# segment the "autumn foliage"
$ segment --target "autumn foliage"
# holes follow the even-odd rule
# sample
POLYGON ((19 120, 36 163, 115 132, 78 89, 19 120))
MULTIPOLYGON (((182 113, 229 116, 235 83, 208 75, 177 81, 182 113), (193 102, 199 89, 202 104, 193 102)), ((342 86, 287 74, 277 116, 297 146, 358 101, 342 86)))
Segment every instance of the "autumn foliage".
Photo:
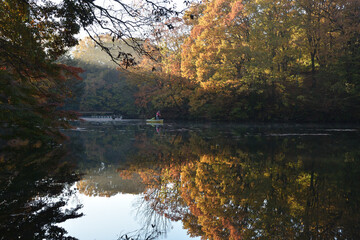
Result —
POLYGON ((182 26, 174 25, 175 30, 163 35, 161 39, 156 38, 151 44, 157 48, 160 55, 156 63, 144 60, 135 74, 141 74, 142 84, 137 95, 137 103, 150 112, 158 108, 163 109, 164 113, 169 112, 169 118, 174 116, 191 119, 233 120, 252 121, 359 121, 359 38, 360 26, 358 21, 359 9, 359 1, 318 1, 314 0, 274 1, 265 0, 253 1, 229 0, 213 0, 194 5, 184 14, 182 26))
POLYGON ((0 5, 0 79, 1 83, 0 94, 0 120, 2 128, 15 131, 28 131, 28 137, 41 136, 52 138, 56 136, 61 136, 58 129, 71 127, 65 119, 76 119, 76 113, 61 111, 60 109, 65 99, 72 97, 72 93, 67 84, 68 79, 81 80, 78 74, 83 71, 79 68, 56 63, 57 58, 66 52, 68 48, 76 43, 76 39, 71 36, 79 30, 69 22, 63 22, 64 27, 68 29, 64 32, 53 30, 62 27, 49 21, 41 21, 41 14, 54 14, 54 12, 40 12, 46 10, 35 6, 24 1, 7 1, 3 0, 0 5))

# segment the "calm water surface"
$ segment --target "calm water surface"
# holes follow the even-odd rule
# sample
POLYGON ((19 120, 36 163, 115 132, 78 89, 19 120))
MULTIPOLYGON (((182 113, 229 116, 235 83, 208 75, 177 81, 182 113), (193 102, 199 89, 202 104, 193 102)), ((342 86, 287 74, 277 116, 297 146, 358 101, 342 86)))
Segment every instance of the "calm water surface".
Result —
POLYGON ((30 150, 18 151, 14 154, 6 153, 0 156, 2 167, 0 205, 0 232, 4 233, 0 239, 82 239, 253 239, 360 239, 360 126, 312 125, 260 125, 165 123, 161 125, 148 125, 140 121, 96 122, 78 123, 74 130, 64 132, 70 139, 63 145, 51 151, 30 150), (8 159, 14 160, 10 165, 8 159))

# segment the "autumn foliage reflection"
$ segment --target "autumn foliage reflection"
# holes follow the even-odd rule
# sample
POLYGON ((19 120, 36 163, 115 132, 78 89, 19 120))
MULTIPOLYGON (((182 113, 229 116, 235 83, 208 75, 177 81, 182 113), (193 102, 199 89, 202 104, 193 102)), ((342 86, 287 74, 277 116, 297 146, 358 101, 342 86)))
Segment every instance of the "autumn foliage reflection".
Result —
POLYGON ((147 187, 143 199, 148 209, 147 214, 157 214, 176 221, 181 220, 190 236, 201 236, 205 239, 306 239, 355 238, 359 236, 356 230, 359 226, 359 185, 358 181, 359 167, 359 151, 347 149, 347 147, 335 147, 330 151, 324 151, 323 146, 333 146, 334 142, 330 137, 325 139, 326 144, 320 145, 315 138, 295 139, 297 138, 269 138, 243 137, 240 142, 224 138, 213 140, 206 140, 195 134, 178 134, 177 136, 149 139, 143 142, 129 169, 120 171, 121 175, 139 174, 147 187))

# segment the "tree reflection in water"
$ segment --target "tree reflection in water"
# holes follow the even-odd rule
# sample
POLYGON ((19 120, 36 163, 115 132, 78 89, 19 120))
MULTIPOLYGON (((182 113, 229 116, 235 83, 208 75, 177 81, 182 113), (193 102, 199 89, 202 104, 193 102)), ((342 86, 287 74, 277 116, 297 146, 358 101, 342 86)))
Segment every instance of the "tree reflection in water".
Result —
MULTIPOLYGON (((119 171, 122 176, 138 173, 147 187, 143 199, 142 212, 149 230, 147 237, 154 232, 164 232, 160 229, 151 227, 159 216, 177 221, 181 220, 190 236, 201 236, 205 239, 359 239, 360 216, 360 160, 359 137, 356 133, 352 138, 341 134, 317 136, 242 136, 236 140, 230 136, 207 137, 194 133, 173 134, 156 137, 142 136, 137 145, 138 151, 131 156, 131 166, 126 170, 119 171)), ((131 239, 148 239, 135 234, 131 239)))
POLYGON ((73 238, 64 236, 66 231, 55 224, 66 221, 67 219, 76 218, 82 215, 76 212, 82 207, 79 205, 66 210, 62 209, 72 193, 70 186, 80 178, 74 172, 74 163, 63 161, 63 158, 66 154, 65 147, 42 140, 32 140, 28 137, 23 140, 18 136, 10 140, 0 140, 1 147, 0 160, 0 239, 75 239, 73 238))
POLYGON ((78 182, 79 191, 89 195, 111 196, 122 190, 137 193, 145 189, 138 205, 138 218, 143 220, 143 227, 139 231, 123 235, 119 239, 154 239, 166 234, 170 226, 170 220, 181 221, 190 236, 200 236, 205 239, 359 239, 360 220, 360 142, 359 131, 345 133, 320 131, 320 136, 305 134, 274 134, 270 128, 251 131, 247 128, 195 128, 188 130, 184 128, 163 129, 161 133, 136 125, 134 132, 131 126, 121 127, 113 129, 77 133, 79 142, 72 140, 69 145, 74 153, 65 158, 67 147, 45 141, 18 138, 1 142, 0 165, 0 239, 16 239, 23 236, 36 239, 73 239, 65 236, 65 230, 55 224, 82 215, 77 213, 81 205, 65 210, 63 208, 73 192, 69 189, 80 177, 74 173, 74 163, 79 163, 93 177, 91 181, 85 178, 78 182), (95 174, 90 170, 100 163, 111 166, 120 166, 117 173, 111 170, 111 174, 104 169, 95 174), (97 180, 104 171, 109 176, 120 174, 121 179, 101 182, 97 180), (122 179, 136 177, 132 187, 122 179))

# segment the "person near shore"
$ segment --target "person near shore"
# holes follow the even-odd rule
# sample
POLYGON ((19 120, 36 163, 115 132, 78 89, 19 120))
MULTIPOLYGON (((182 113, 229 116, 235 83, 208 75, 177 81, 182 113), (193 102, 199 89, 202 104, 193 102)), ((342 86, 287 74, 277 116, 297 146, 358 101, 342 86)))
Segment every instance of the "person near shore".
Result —
POLYGON ((160 111, 158 110, 155 117, 157 119, 155 120, 159 120, 161 116, 160 111))

